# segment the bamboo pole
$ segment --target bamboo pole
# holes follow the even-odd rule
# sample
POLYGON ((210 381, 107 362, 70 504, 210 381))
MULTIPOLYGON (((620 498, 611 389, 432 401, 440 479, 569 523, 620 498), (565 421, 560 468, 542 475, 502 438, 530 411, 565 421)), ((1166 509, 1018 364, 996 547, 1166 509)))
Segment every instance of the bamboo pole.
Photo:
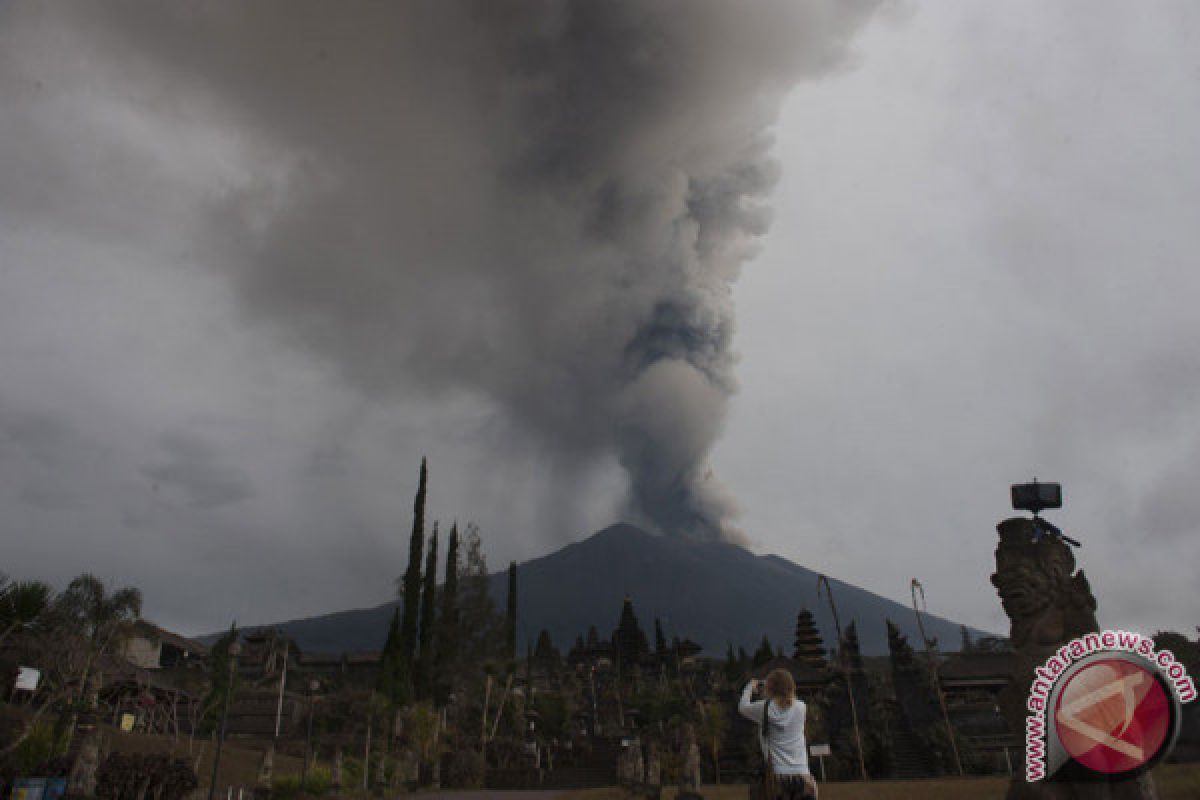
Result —
POLYGON ((842 631, 832 590, 829 580, 824 574, 819 574, 817 581, 817 592, 819 597, 823 585, 832 611, 838 643, 838 649, 839 661, 846 684, 851 712, 861 776, 864 782, 869 780, 865 765, 865 760, 853 689, 845 652, 845 645, 842 639, 842 631))
POLYGON ((913 578, 910 585, 913 607, 919 630, 930 667, 932 684, 937 697, 952 750, 957 770, 960 777, 964 775, 963 767, 958 749, 954 730, 950 721, 944 695, 942 691, 936 661, 932 650, 931 643, 924 630, 921 612, 918 606, 917 595, 920 591, 921 603, 925 607, 925 596, 923 587, 917 579, 913 578))

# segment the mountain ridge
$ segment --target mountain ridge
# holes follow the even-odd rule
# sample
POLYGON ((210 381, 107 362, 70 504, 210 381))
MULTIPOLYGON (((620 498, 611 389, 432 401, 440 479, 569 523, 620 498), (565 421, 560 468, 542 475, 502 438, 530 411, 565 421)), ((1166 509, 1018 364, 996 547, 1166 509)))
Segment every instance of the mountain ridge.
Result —
MULTIPOLYGON (((666 636, 693 639, 710 655, 723 654, 729 644, 753 652, 765 634, 774 646, 790 653, 796 615, 802 607, 812 612, 827 649, 836 637, 827 598, 816 597, 817 573, 776 554, 757 555, 735 544, 657 536, 627 523, 616 523, 558 550, 518 565, 519 586, 518 641, 522 650, 544 627, 564 653, 593 624, 602 638, 615 628, 624 598, 630 596, 643 629, 652 637, 655 618, 662 622, 666 636)), ((292 637, 302 649, 331 652, 381 649, 395 601, 379 605, 275 623, 292 637)), ((855 621, 864 655, 887 654, 886 619, 890 619, 914 643, 921 641, 912 609, 873 592, 830 577, 843 629, 855 621)), ((925 615, 925 629, 946 650, 958 650, 960 624, 935 615, 925 615)), ((489 589, 498 608, 503 608, 507 589, 506 570, 489 575, 489 589)), ((972 636, 993 635, 969 627, 972 636)))

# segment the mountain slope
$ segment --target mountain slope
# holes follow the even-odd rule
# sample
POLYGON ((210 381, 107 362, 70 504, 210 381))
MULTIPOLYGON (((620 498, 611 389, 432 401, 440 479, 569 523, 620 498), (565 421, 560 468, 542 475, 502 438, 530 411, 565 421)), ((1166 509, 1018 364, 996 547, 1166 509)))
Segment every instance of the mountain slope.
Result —
MULTIPOLYGON (((703 645, 709 654, 723 654, 728 643, 753 652, 764 634, 790 654, 795 616, 802 607, 812 611, 827 647, 836 638, 827 600, 816 597, 816 572, 777 556, 757 556, 735 545, 655 536, 630 525, 617 524, 553 553, 519 565, 519 642, 522 650, 545 627, 559 647, 565 650, 593 624, 604 638, 615 628, 624 597, 629 594, 644 630, 653 642, 654 618, 660 618, 667 636, 687 637, 703 645)), ((377 650, 382 646, 394 604, 280 623, 303 649, 320 651, 377 650)), ((914 644, 920 641, 912 609, 858 587, 831 578, 842 626, 855 620, 864 654, 879 655, 887 653, 885 619, 892 619, 914 644)), ((947 650, 957 649, 961 637, 958 623, 928 615, 925 629, 947 650)), ((502 609, 507 576, 501 571, 490 577, 492 595, 502 609)))

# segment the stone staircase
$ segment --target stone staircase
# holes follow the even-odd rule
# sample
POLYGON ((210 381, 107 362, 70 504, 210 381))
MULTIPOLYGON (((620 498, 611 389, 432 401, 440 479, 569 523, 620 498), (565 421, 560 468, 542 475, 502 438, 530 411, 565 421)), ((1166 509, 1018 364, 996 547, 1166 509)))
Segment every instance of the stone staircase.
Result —
POLYGON ((614 786, 617 782, 616 764, 620 749, 619 740, 600 738, 593 740, 592 749, 583 764, 564 766, 552 770, 527 768, 507 769, 489 769, 485 776, 485 787, 489 789, 506 790, 570 790, 614 786))
POLYGON ((922 748, 919 741, 911 729, 904 727, 893 731, 892 741, 893 759, 893 776, 898 779, 917 779, 935 776, 938 771, 929 753, 922 748))

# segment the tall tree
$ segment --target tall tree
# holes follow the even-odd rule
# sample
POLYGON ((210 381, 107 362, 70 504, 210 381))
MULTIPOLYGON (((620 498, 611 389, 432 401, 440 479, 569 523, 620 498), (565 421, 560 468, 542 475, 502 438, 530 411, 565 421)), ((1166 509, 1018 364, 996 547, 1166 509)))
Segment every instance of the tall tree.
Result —
POLYGON ((403 608, 400 636, 401 665, 406 678, 410 678, 417 644, 419 611, 421 590, 421 565, 424 547, 424 525, 427 485, 427 464, 423 457, 421 464, 418 490, 415 497, 412 530, 410 539, 409 558, 408 566, 402 580, 403 608))
POLYGON ((436 615, 438 526, 435 521, 433 528, 425 568, 420 619, 419 648, 415 684, 419 698, 423 699, 432 694, 436 615))
POLYGON ((406 677, 402 662, 400 610, 398 606, 393 612, 386 641, 383 648, 377 688, 380 694, 393 706, 399 706, 404 701, 406 688, 404 684, 406 677))
POLYGON ((655 617, 655 648, 656 654, 660 657, 664 655, 667 649, 667 643, 661 623, 660 619, 655 617))
POLYGON ((725 663, 723 669, 726 680, 732 683, 740 679, 742 672, 742 666, 735 654, 731 642, 727 647, 727 653, 725 663))
POLYGON ((459 544, 464 545, 464 559, 459 575, 459 613, 458 628, 460 633, 457 648, 460 664, 481 664, 496 657, 497 649, 502 646, 502 632, 490 592, 488 566, 483 551, 478 528, 474 523, 469 523, 459 544))
POLYGON ((236 688, 237 673, 229 669, 229 648, 240 637, 235 621, 226 633, 210 647, 209 656, 210 689, 200 714, 206 728, 212 730, 219 718, 227 696, 231 697, 236 688))
POLYGON ((517 569, 516 562, 512 561, 508 569, 508 588, 505 623, 505 658, 510 661, 515 661, 517 632, 517 569))
POLYGON ((85 642, 86 654, 79 685, 80 693, 86 692, 92 668, 98 660, 121 643, 131 630, 133 622, 140 617, 142 598, 140 590, 128 586, 109 593, 102 581, 90 573, 84 573, 73 580, 58 598, 58 609, 66 621, 75 627, 85 642))
POLYGON ((448 538, 446 560, 435 651, 435 700, 439 705, 444 702, 449 692, 451 673, 456 669, 459 633, 458 588, 459 561, 458 554, 459 540, 457 522, 452 527, 448 538))
POLYGON ((764 635, 758 648, 753 656, 752 663, 752 667, 756 669, 768 663, 775 657, 775 653, 767 637, 764 635))
POLYGON ((846 667, 851 673, 861 673, 865 670, 855 621, 851 621, 844 631, 842 644, 846 667))

